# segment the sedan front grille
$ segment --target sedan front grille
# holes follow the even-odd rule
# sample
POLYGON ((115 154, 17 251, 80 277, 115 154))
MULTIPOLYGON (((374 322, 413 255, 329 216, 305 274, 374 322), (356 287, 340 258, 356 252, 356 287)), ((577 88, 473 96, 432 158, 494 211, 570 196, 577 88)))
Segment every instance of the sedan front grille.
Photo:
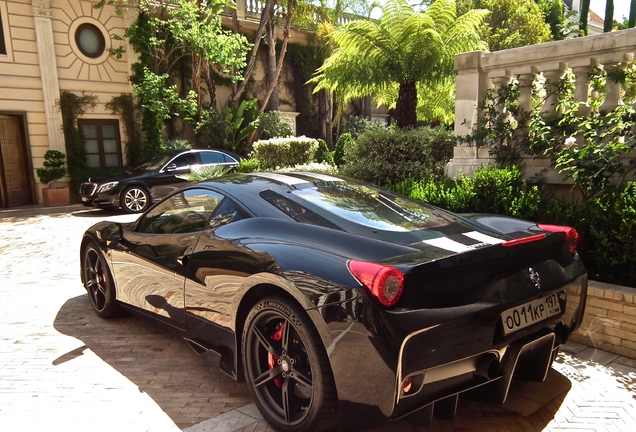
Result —
POLYGON ((92 196, 95 192, 97 188, 97 183, 90 182, 86 182, 81 184, 79 192, 81 196, 92 196))

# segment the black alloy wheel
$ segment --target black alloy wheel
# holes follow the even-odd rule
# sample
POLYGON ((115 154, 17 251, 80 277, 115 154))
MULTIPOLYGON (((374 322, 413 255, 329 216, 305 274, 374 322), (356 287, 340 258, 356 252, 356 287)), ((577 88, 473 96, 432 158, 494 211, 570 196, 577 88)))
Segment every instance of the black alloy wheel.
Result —
POLYGON ((89 244, 83 251, 81 266, 83 283, 88 295, 91 305, 96 313, 103 318, 109 318, 117 316, 121 314, 121 307, 117 301, 113 279, 102 253, 97 246, 93 244, 89 244))
POLYGON ((150 205, 151 201, 149 192, 141 186, 129 186, 121 193, 120 206, 126 213, 138 213, 142 212, 150 205))
POLYGON ((243 363, 249 390, 259 410, 266 420, 279 432, 323 431, 336 429, 339 422, 337 410, 337 395, 326 352, 321 340, 310 319, 300 307, 287 299, 274 297, 262 301, 253 307, 247 318, 242 341, 243 363))

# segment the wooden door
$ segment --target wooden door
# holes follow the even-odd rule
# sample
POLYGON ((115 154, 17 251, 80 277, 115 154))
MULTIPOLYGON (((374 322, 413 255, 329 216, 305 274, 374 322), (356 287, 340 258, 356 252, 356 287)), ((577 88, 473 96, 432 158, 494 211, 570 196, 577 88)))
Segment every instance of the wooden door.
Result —
POLYGON ((31 187, 28 174, 29 170, 26 158, 25 146, 22 135, 21 120, 20 116, 12 116, 0 115, 0 207, 14 207, 24 205, 31 204, 31 187))

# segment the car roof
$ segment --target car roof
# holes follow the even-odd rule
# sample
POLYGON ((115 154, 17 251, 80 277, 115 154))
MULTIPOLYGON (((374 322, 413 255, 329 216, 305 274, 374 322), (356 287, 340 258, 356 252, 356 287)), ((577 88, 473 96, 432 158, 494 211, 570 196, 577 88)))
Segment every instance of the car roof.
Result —
POLYGON ((299 172, 297 173, 263 173, 235 174, 204 181, 197 184, 215 188, 226 193, 243 204, 258 216, 274 217, 281 217, 279 211, 264 199, 256 199, 263 190, 274 190, 282 194, 288 191, 326 185, 336 183, 350 183, 354 180, 330 175, 307 172, 299 172))

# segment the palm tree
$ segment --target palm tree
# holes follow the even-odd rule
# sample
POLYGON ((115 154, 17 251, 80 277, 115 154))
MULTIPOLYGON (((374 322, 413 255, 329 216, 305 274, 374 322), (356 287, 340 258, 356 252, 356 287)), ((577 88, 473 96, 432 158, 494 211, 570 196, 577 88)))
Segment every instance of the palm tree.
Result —
POLYGON ((371 95, 376 100, 395 100, 395 111, 398 128, 415 125, 417 120, 418 89, 426 88, 428 92, 437 88, 448 91, 447 79, 454 74, 454 54, 479 49, 486 49, 486 44, 480 40, 477 30, 488 11, 472 10, 457 18, 455 0, 437 0, 423 13, 418 13, 404 0, 388 0, 383 9, 383 14, 379 21, 367 20, 353 21, 337 29, 330 36, 336 48, 319 69, 311 82, 317 83, 315 91, 325 89, 338 93, 343 102, 371 95))

